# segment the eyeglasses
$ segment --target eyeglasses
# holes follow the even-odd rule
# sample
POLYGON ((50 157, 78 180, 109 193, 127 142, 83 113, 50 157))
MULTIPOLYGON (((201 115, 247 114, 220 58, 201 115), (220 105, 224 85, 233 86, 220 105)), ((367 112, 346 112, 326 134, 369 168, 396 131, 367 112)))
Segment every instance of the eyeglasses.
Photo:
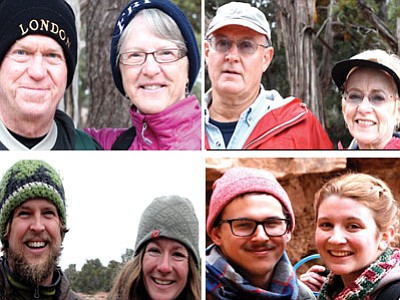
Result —
POLYGON ((142 65, 146 60, 149 54, 153 55, 155 61, 159 63, 167 63, 176 61, 186 56, 186 51, 178 48, 166 48, 168 49, 163 49, 150 52, 140 51, 135 50, 124 52, 119 54, 119 60, 122 64, 132 66, 138 65, 142 65))
POLYGON ((228 52, 231 48, 233 44, 236 44, 236 46, 240 54, 245 55, 250 55, 254 54, 257 50, 259 46, 262 47, 267 48, 270 46, 268 45, 259 44, 252 40, 247 39, 235 41, 233 41, 229 39, 224 37, 215 36, 208 39, 207 40, 213 49, 220 53, 224 53, 228 52))
POLYGON ((245 218, 241 218, 239 219, 221 220, 219 224, 228 223, 230 226, 232 234, 239 237, 248 237, 253 235, 258 225, 262 225, 265 232, 269 237, 278 237, 283 235, 287 232, 289 220, 288 219, 274 218, 270 218, 263 221, 257 221, 245 218))
POLYGON ((361 104, 365 97, 367 97, 369 101, 370 104, 377 107, 381 106, 389 102, 389 99, 393 98, 397 98, 396 97, 392 95, 387 95, 385 92, 381 91, 374 91, 369 94, 365 94, 359 91, 353 91, 349 90, 351 91, 346 91, 343 93, 343 97, 347 103, 354 105, 358 105, 361 104))

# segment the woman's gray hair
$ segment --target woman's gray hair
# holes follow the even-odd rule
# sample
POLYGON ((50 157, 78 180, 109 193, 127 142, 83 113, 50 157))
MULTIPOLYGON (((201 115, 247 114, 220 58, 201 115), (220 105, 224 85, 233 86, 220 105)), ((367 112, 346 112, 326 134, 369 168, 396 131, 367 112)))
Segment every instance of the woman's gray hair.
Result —
MULTIPOLYGON (((177 47, 185 51, 186 53, 187 49, 186 44, 180 29, 173 19, 168 15, 162 11, 155 8, 149 9, 144 9, 138 12, 135 18, 138 16, 143 16, 145 22, 149 27, 150 31, 154 34, 160 37, 170 41, 177 45, 177 47)), ((118 44, 118 52, 120 52, 122 46, 131 27, 133 22, 130 22, 122 34, 118 44)), ((116 63, 118 64, 118 60, 116 63)))

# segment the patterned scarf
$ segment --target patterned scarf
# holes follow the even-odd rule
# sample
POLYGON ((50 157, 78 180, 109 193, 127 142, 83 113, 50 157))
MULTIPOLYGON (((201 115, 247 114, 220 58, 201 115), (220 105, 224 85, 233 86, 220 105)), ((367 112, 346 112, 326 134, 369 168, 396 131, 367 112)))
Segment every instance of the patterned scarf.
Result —
POLYGON ((220 252, 217 247, 213 244, 206 251, 206 282, 207 294, 212 296, 212 299, 219 299, 223 300, 236 299, 244 299, 248 300, 255 299, 297 299, 299 292, 296 275, 285 251, 281 258, 277 263, 275 267, 272 279, 266 290, 253 286, 250 282, 237 273, 220 252))
POLYGON ((383 277, 391 271, 394 267, 399 266, 400 260, 400 249, 396 248, 389 248, 373 263, 353 282, 347 287, 345 287, 340 276, 330 273, 322 288, 318 299, 325 300, 359 300, 363 299, 368 300, 372 291, 375 289, 383 277))

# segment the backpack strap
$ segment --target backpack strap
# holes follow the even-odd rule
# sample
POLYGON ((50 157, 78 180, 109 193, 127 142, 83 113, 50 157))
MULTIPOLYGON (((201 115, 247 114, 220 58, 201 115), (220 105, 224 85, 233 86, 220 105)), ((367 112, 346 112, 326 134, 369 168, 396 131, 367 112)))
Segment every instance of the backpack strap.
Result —
POLYGON ((117 137, 116 141, 113 144, 111 148, 111 150, 128 150, 132 143, 136 135, 136 128, 133 126, 129 128, 117 137))

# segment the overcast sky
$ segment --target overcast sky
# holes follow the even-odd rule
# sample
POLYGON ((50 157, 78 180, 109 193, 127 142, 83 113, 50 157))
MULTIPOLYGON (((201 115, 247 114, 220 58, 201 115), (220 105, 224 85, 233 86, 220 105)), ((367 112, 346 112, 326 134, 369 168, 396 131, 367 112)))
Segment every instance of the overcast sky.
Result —
POLYGON ((16 161, 22 159, 43 159, 59 171, 64 183, 67 207, 67 225, 70 229, 66 236, 63 244, 64 248, 60 262, 61 267, 65 269, 71 264, 76 264, 79 271, 86 260, 99 258, 103 265, 107 266, 110 260, 121 261, 121 256, 127 248, 134 249, 137 228, 141 213, 155 197, 174 194, 186 197, 194 204, 200 225, 200 252, 204 249, 205 177, 204 164, 204 156, 199 152, 190 151, 170 152, 161 151, 155 152, 134 151, 106 152, 89 151, 85 152, 48 151, 44 152, 16 152, 9 151, 0 153, 0 177, 16 161))

